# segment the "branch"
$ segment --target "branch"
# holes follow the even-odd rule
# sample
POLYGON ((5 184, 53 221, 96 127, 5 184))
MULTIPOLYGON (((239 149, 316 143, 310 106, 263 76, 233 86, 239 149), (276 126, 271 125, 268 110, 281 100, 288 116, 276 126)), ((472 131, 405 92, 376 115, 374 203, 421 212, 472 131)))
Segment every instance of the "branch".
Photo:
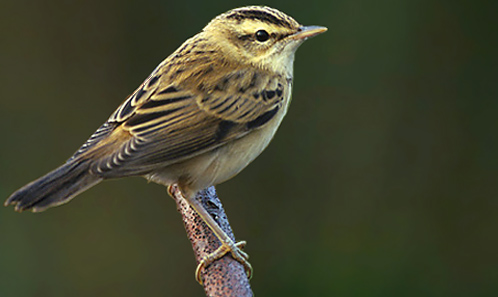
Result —
MULTIPOLYGON (((243 265, 238 262, 228 255, 226 255, 205 268, 201 273, 201 277, 203 280, 203 286, 207 296, 253 296, 253 294, 243 265)), ((217 238, 191 207, 184 198, 175 198, 178 210, 182 216, 187 235, 192 244, 197 263, 206 255, 215 251, 221 245, 217 238)), ((234 236, 221 202, 218 198, 214 187, 210 187, 199 192, 196 197, 224 231, 235 241, 234 236)))

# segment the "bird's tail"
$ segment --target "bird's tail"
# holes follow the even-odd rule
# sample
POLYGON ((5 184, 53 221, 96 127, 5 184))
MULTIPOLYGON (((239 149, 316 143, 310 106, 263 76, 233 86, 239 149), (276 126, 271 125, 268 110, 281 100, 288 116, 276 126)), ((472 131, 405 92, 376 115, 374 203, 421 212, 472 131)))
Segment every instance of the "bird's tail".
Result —
POLYGON ((10 205, 15 205, 15 210, 20 212, 26 210, 30 210, 34 212, 39 212, 51 207, 63 204, 68 202, 77 195, 100 182, 103 179, 93 174, 89 171, 89 162, 84 160, 75 160, 69 162, 50 172, 44 176, 26 185, 11 195, 5 202, 5 206, 10 205))

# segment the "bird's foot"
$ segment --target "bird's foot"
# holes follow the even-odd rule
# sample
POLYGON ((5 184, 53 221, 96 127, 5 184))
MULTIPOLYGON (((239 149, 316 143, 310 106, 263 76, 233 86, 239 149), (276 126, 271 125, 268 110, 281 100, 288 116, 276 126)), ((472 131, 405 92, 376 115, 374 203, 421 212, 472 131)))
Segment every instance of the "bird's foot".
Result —
POLYGON ((252 274, 252 266, 248 261, 249 255, 242 250, 245 246, 247 242, 243 241, 237 243, 231 242, 225 242, 217 249, 214 252, 204 256, 198 265, 195 274, 196 279, 202 286, 201 270, 207 267, 215 261, 221 258, 230 252, 233 258, 244 266, 245 271, 249 279, 251 278, 252 274))

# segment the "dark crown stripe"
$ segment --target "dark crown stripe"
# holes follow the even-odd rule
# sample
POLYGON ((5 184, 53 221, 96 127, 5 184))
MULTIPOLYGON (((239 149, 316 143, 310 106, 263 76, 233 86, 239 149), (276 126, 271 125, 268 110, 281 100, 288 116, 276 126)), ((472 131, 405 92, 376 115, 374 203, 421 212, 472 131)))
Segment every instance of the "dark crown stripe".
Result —
POLYGON ((288 28, 292 28, 292 24, 284 16, 276 15, 267 11, 255 9, 249 9, 243 10, 235 11, 227 16, 228 19, 235 19, 241 21, 247 19, 257 20, 281 26, 288 28))

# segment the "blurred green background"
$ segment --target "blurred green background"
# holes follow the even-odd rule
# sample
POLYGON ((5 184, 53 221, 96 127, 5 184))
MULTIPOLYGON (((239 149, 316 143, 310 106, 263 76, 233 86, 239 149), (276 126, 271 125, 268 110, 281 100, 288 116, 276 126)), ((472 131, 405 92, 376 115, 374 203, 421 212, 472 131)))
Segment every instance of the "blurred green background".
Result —
MULTIPOLYGON (((305 43, 298 51, 295 66, 294 100, 288 114, 270 147, 240 175, 217 188, 237 237, 248 241, 247 251, 255 271, 251 284, 257 296, 498 296, 498 156, 498 122, 496 1, 368 1, 363 0, 283 1, 265 2, 289 14, 303 24, 328 26, 329 32, 305 43)), ((0 1, 0 128, 0 197, 7 198, 14 190, 63 163, 132 91, 147 77, 157 64, 219 13, 248 3, 240 1, 122 1, 4 0, 0 1)), ((16 214, 12 208, 0 208, 0 296, 203 296, 202 288, 194 282, 194 257, 175 206, 162 187, 137 178, 105 182, 83 194, 69 204, 40 214, 16 214)))

